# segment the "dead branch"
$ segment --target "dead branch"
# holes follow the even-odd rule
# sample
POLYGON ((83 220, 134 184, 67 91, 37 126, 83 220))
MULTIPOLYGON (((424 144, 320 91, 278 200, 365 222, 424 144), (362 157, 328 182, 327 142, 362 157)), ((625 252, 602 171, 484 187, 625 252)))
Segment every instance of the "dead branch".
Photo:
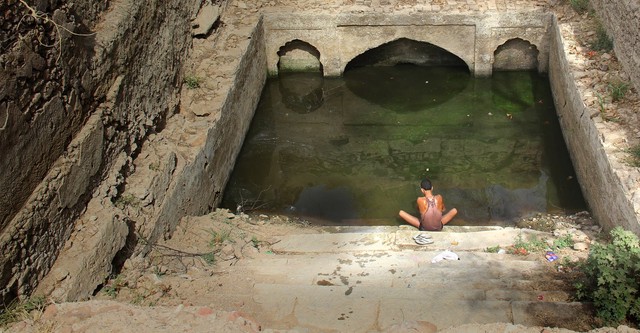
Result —
MULTIPOLYGON (((38 41, 42 46, 47 47, 53 47, 58 46, 58 56, 56 59, 56 63, 58 62, 61 56, 62 50, 62 38, 61 29, 72 35, 84 37, 91 36, 96 34, 96 32, 86 34, 74 32, 70 30, 62 25, 56 22, 46 13, 41 12, 32 7, 24 0, 19 0, 20 3, 27 8, 30 13, 24 16, 30 16, 37 22, 40 20, 44 22, 44 24, 49 23, 53 25, 56 30, 56 34, 57 40, 54 44, 50 45, 44 44, 39 38, 38 41)), ((24 15, 18 23, 18 27, 22 22, 24 15)))

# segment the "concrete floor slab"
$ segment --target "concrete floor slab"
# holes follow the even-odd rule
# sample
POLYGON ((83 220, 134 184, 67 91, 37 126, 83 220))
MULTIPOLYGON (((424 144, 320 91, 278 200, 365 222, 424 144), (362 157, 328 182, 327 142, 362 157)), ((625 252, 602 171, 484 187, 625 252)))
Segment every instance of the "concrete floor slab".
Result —
POLYGON ((402 301, 386 301, 381 304, 378 325, 381 327, 387 327, 405 321, 427 321, 436 325, 438 329, 442 329, 457 325, 474 323, 475 324, 502 322, 511 322, 512 319, 510 302, 504 301, 453 300, 434 299, 430 299, 426 297, 422 300, 402 301))
POLYGON ((520 236, 524 241, 536 237, 540 239, 552 237, 549 233, 526 229, 504 228, 498 228, 490 230, 485 230, 470 232, 460 228, 451 230, 460 230, 460 231, 426 232, 420 232, 416 230, 399 229, 396 233, 396 244, 402 248, 410 248, 418 246, 412 237, 420 233, 427 234, 433 239, 434 243, 423 247, 431 250, 444 249, 450 249, 453 251, 463 251, 484 250, 490 246, 497 246, 506 247, 513 244, 520 236))
POLYGON ((342 233, 338 234, 306 234, 290 235, 281 239, 280 241, 272 246, 273 253, 296 253, 347 252, 380 251, 390 250, 394 246, 395 240, 395 235, 388 233, 342 233))

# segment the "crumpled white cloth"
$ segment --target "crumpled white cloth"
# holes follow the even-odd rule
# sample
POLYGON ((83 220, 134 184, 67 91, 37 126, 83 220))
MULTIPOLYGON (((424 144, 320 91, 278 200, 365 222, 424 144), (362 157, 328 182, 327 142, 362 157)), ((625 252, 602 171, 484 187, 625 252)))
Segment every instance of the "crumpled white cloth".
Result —
POLYGON ((457 254, 449 250, 445 250, 434 257, 430 262, 435 263, 439 262, 443 260, 460 260, 457 254))

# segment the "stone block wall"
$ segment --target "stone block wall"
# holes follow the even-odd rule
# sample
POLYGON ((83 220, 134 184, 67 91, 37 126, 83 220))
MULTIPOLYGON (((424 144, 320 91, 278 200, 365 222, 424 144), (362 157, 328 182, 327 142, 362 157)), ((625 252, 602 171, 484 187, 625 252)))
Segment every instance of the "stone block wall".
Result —
MULTIPOLYGON (((135 2, 87 1, 73 4, 60 0, 38 1, 33 9, 41 13, 42 18, 32 18, 31 9, 18 0, 8 0, 0 4, 4 19, 0 32, 3 52, 0 56, 0 189, 0 252, 0 297, 5 303, 13 298, 28 294, 49 270, 99 183, 109 175, 126 173, 144 138, 162 127, 167 116, 175 112, 179 103, 179 90, 182 80, 182 65, 190 47, 190 19, 200 2, 192 0, 187 3, 179 0, 135 2)), ((118 189, 114 186, 106 191, 117 195, 118 189)), ((109 220, 104 223, 125 223, 109 220)))
POLYGON ((613 0, 591 0, 590 2, 596 11, 597 15, 605 26, 610 35, 614 40, 614 50, 617 57, 629 74, 636 91, 640 91, 640 59, 640 0, 627 0, 623 1, 613 0))
POLYGON ((572 63, 577 63, 575 55, 569 52, 570 47, 565 37, 571 33, 555 22, 550 33, 550 44, 549 77, 554 96, 554 100, 565 141, 570 152, 576 174, 578 176, 583 193, 592 213, 602 227, 609 229, 621 226, 640 235, 640 224, 633 205, 638 205, 637 188, 633 188, 635 183, 625 170, 625 164, 615 158, 616 149, 607 140, 615 135, 606 126, 600 117, 592 117, 599 112, 586 106, 573 74, 572 63))
POLYGON ((510 13, 497 16, 492 14, 475 14, 463 15, 446 13, 393 15, 379 14, 304 15, 292 13, 275 13, 265 16, 265 24, 267 44, 267 66, 270 76, 278 73, 279 52, 282 47, 295 40, 306 42, 320 53, 319 57, 325 76, 340 76, 349 62, 358 56, 372 49, 401 38, 414 41, 430 43, 455 55, 466 63, 472 73, 477 76, 490 76, 493 69, 494 51, 506 42, 518 38, 529 43, 539 51, 537 59, 538 72, 546 72, 548 49, 546 41, 546 34, 551 16, 547 13, 538 12, 534 13, 510 13))

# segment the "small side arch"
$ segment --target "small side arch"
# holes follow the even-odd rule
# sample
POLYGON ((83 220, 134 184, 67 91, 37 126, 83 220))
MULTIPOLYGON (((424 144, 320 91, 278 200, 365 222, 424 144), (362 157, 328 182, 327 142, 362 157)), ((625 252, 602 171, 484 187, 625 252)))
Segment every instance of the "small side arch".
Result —
POLYGON ((509 71, 532 70, 538 69, 538 57, 540 52, 536 46, 528 41, 520 38, 514 38, 508 40, 504 43, 496 48, 494 52, 493 71, 509 71))
POLYGON ((280 48, 277 54, 279 56, 277 65, 279 73, 294 72, 323 72, 323 67, 320 61, 320 51, 312 45, 304 41, 297 39, 288 42, 280 48))

